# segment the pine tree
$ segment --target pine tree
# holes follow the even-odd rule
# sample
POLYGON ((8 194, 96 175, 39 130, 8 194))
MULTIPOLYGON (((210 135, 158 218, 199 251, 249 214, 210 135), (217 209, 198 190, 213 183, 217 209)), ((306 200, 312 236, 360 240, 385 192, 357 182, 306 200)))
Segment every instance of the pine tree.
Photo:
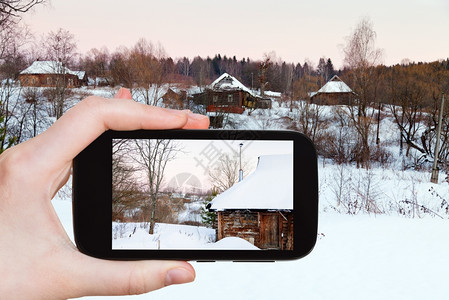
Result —
POLYGON ((326 66, 327 72, 328 79, 327 77, 326 81, 327 81, 331 79, 335 74, 336 76, 336 73, 332 62, 330 58, 328 58, 326 66))
POLYGON ((206 208, 209 203, 217 196, 218 192, 218 190, 214 187, 209 195, 205 198, 203 202, 203 206, 201 208, 201 213, 202 223, 206 225, 207 227, 214 228, 216 227, 217 215, 215 212, 211 212, 206 208))

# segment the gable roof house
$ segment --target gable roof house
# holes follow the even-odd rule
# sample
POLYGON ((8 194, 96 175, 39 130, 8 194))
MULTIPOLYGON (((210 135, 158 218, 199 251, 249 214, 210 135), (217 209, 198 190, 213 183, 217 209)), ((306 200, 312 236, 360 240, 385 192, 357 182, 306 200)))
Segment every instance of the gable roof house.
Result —
POLYGON ((293 154, 285 155, 268 155, 260 156, 256 170, 245 178, 214 198, 207 206, 209 210, 218 213, 218 240, 228 237, 238 237, 246 240, 261 249, 293 250, 293 154))
POLYGON ((164 103, 165 107, 175 109, 184 109, 184 106, 187 104, 188 96, 186 89, 181 89, 171 86, 173 87, 168 87, 166 92, 165 92, 161 98, 162 98, 162 102, 164 103))
POLYGON ((335 74, 331 79, 316 92, 313 92, 309 94, 312 103, 332 105, 350 104, 355 95, 351 88, 345 83, 335 74))
POLYGON ((73 71, 64 66, 61 62, 55 61, 35 61, 27 68, 19 73, 19 80, 22 86, 39 87, 55 87, 59 82, 63 82, 67 88, 74 88, 79 87, 82 85, 87 85, 87 77, 85 71, 73 71))
POLYGON ((255 92, 248 88, 235 78, 227 73, 224 73, 208 86, 206 87, 205 91, 193 95, 193 101, 198 104, 203 104, 207 106, 206 111, 209 112, 219 111, 242 114, 246 107, 247 108, 271 108, 271 100, 269 99, 258 96, 255 92))

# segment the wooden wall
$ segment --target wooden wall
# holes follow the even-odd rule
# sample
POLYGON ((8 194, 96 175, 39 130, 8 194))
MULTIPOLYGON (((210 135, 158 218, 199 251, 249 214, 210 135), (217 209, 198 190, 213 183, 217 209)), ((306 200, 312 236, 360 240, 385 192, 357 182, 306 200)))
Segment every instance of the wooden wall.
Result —
POLYGON ((260 242, 259 217, 257 212, 248 212, 232 211, 230 212, 227 211, 223 212, 218 212, 218 241, 226 237, 238 237, 244 239, 257 246, 260 242))
MULTIPOLYGON (((55 87, 58 80, 62 79, 63 75, 59 74, 19 74, 19 80, 22 86, 37 87, 55 87)), ((80 87, 81 83, 78 76, 70 74, 65 74, 66 87, 71 88, 80 87)))
POLYGON ((237 211, 230 211, 218 212, 218 240, 228 237, 238 237, 244 239, 262 249, 270 249, 293 250, 293 213, 276 211, 271 212, 265 211, 252 212, 250 211, 237 211))
POLYGON ((311 103, 313 103, 321 105, 351 105, 354 95, 351 93, 325 93, 321 94, 317 94, 311 98, 311 103))

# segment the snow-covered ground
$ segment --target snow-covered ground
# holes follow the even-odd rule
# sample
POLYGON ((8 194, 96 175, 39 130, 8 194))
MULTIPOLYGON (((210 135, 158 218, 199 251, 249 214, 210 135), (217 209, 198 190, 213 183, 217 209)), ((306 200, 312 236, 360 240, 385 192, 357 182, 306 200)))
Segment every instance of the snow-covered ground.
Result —
MULTIPOLYGON (((228 262, 206 263, 193 263, 198 275, 194 283, 170 287, 142 296, 111 297, 107 299, 322 299, 449 299, 449 241, 449 184, 444 181, 445 174, 440 173, 440 184, 431 184, 429 171, 417 171, 403 167, 410 165, 416 157, 413 152, 409 158, 399 157, 397 143, 398 132, 391 118, 387 116, 381 123, 381 140, 392 157, 388 165, 374 165, 370 170, 358 169, 351 165, 337 165, 328 160, 319 159, 319 177, 320 213, 317 245, 310 255, 297 261, 269 263, 236 263, 228 262), (363 211, 360 205, 370 205, 370 214, 363 211)), ((290 112, 288 107, 273 102, 273 110, 255 110, 250 117, 246 114, 233 116, 226 128, 251 129, 286 129, 288 118, 295 117, 295 111, 290 112)), ((70 188, 64 188, 52 202, 66 230, 73 241, 70 193, 70 188)), ((84 94, 93 94, 110 98, 116 89, 79 89, 80 97, 84 94)), ((333 112, 333 107, 321 107, 322 117, 330 117, 333 112)), ((335 130, 332 123, 325 130, 335 130)), ((86 299, 105 299, 102 297, 86 297, 86 299)), ((46 124, 37 131, 44 131, 46 124)), ((71 102, 75 103, 79 100, 74 98, 71 102)))
POLYGON ((124 223, 112 222, 112 229, 113 234, 112 245, 112 249, 125 249, 129 250, 136 249, 149 249, 154 250, 159 249, 163 250, 168 249, 193 250, 203 249, 218 250, 255 250, 259 249, 247 241, 237 237, 231 237, 216 241, 216 233, 214 229, 201 226, 196 226, 176 224, 155 223, 154 234, 148 234, 149 229, 148 224, 142 223, 124 223))
MULTIPOLYGON (((185 285, 173 286, 144 295, 117 297, 86 297, 85 299, 244 299, 438 299, 447 299, 449 294, 447 282, 449 275, 449 223, 444 201, 449 198, 449 185, 441 173, 439 185, 429 183, 430 173, 410 170, 404 171, 380 168, 374 168, 369 171, 348 166, 341 167, 328 161, 319 160, 320 211, 317 243, 315 249, 305 258, 293 261, 270 263, 234 263, 230 262, 200 263, 192 262, 198 274, 195 282, 185 285), (372 198, 385 213, 381 214, 357 212, 353 215, 345 214, 345 204, 336 205, 336 195, 339 180, 337 174, 346 174, 342 199, 362 199, 369 189, 372 198), (427 210, 405 203, 407 199, 427 208, 427 210), (367 180, 371 182, 370 190, 366 184, 367 180)), ((71 201, 56 198, 53 203, 69 235, 73 238, 71 218, 71 201)))
MULTIPOLYGON (((320 212, 318 241, 314 250, 306 257, 297 261, 269 263, 236 263, 228 262, 206 263, 193 263, 197 273, 195 282, 185 285, 168 287, 145 295, 118 297, 86 297, 85 299, 235 299, 427 299, 447 299, 449 292, 448 278, 449 258, 449 224, 447 220, 433 217, 415 218, 407 218, 395 215, 348 215, 331 212, 320 212)), ((53 203, 69 235, 73 238, 70 201, 55 199, 53 203)))
POLYGON ((140 223, 124 223, 112 222, 113 231, 112 248, 115 249, 200 249, 216 241, 216 237, 215 230, 206 227, 175 224, 170 224, 156 223, 153 234, 148 234, 148 224, 140 223))

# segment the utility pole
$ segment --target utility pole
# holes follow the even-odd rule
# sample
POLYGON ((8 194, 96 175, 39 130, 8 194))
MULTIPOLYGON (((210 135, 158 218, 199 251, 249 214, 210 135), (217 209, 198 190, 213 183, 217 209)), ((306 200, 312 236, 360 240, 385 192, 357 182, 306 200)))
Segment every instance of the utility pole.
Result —
POLYGON ((251 72, 251 91, 253 92, 254 91, 253 78, 253 72, 251 72))
POLYGON ((438 166, 438 158, 440 142, 441 129, 442 119, 444 107, 444 93, 442 93, 442 97, 441 106, 439 113, 439 117, 437 133, 437 137, 435 149, 434 160, 431 177, 431 182, 437 184, 438 182, 439 169, 438 166))
POLYGON ((241 159, 241 155, 243 143, 241 143, 239 144, 240 148, 240 162, 239 177, 239 182, 243 180, 243 173, 241 159))

